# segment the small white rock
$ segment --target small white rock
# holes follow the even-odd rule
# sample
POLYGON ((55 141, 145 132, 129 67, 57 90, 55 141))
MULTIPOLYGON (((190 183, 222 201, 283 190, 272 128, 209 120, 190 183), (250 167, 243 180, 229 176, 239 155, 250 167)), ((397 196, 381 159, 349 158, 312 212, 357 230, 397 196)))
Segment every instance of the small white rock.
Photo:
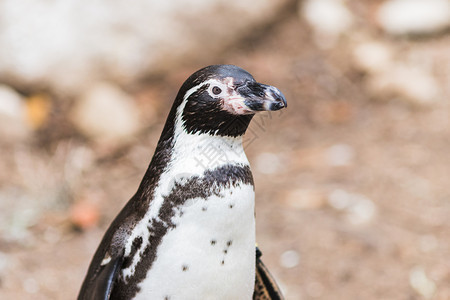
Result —
POLYGON ((87 136, 99 141, 113 141, 115 142, 126 141, 131 137, 136 134, 141 127, 140 116, 139 110, 131 97, 117 87, 107 83, 101 83, 88 90, 86 94, 82 96, 76 104, 71 118, 76 127, 87 136))
POLYGON ((353 16, 342 0, 308 0, 303 2, 300 13, 311 26, 315 32, 318 45, 327 48, 333 46, 338 37, 351 27, 353 23, 353 16))
POLYGON ((412 269, 411 270, 409 276, 409 281, 411 286, 417 293, 421 295, 426 299, 431 299, 433 296, 436 290, 436 284, 432 280, 428 278, 424 270, 421 266, 417 266, 412 269))
POLYGON ((26 120, 26 108, 25 103, 20 95, 16 91, 9 87, 5 85, 0 85, 0 135, 2 136, 12 140, 23 139, 27 137, 31 130, 26 120))
POLYGON ((2 252, 0 252, 0 277, 6 275, 8 268, 10 264, 11 257, 10 257, 6 254, 2 252))
POLYGON ((328 196, 328 204, 332 207, 337 210, 342 210, 348 207, 352 204, 352 199, 350 194, 344 190, 340 189, 336 189, 331 192, 328 196))
POLYGON ((347 208, 347 219, 351 224, 355 225, 359 225, 369 223, 374 217, 376 213, 376 207, 374 203, 368 198, 362 195, 354 194, 352 197, 353 204, 347 208))
POLYGON ((387 32, 394 35, 417 34, 428 34, 440 31, 446 28, 450 25, 450 2, 447 0, 390 0, 384 2, 380 7, 377 13, 377 19, 382 28, 387 32))
POLYGON ((24 107, 21 96, 18 93, 8 86, 4 85, 0 85, 0 114, 14 118, 24 118, 24 107))
POLYGON ((101 80, 113 80, 122 84, 132 83, 144 76, 170 70, 187 59, 217 56, 228 45, 237 40, 250 29, 270 22, 283 6, 287 4, 288 0, 274 1, 265 0, 256 2, 233 0, 173 0, 169 1, 143 0, 133 1, 133 5, 125 1, 113 1, 103 0, 91 1, 88 5, 77 0, 52 1, 44 0, 27 1, 1 0, 0 5, 1 32, 0 37, 0 77, 15 80, 18 85, 30 88, 39 85, 73 96, 77 96, 92 83, 101 80))
POLYGON ((294 250, 288 250, 283 253, 280 258, 280 263, 282 267, 287 268, 293 268, 297 266, 299 264, 300 260, 300 256, 298 252, 294 250))
POLYGON ((344 190, 340 189, 336 189, 328 195, 328 204, 333 208, 344 213, 346 220, 350 223, 354 225, 359 225, 368 223, 375 217, 377 210, 375 203, 367 197, 363 195, 350 193, 344 190))
POLYGON ((70 175, 75 174, 79 174, 94 164, 94 152, 90 148, 82 146, 72 146, 72 147, 67 155, 67 169, 70 169, 70 171, 68 170, 65 175, 70 178, 70 175))
POLYGON ((365 72, 372 73, 376 73, 381 72, 387 70, 391 66, 392 56, 392 50, 387 45, 380 42, 366 42, 358 45, 354 48, 353 53, 353 59, 357 67, 361 70, 365 72))
POLYGON ((369 88, 376 94, 381 97, 394 96, 400 97, 402 99, 409 101, 413 104, 423 106, 429 106, 437 101, 441 92, 439 85, 433 75, 428 71, 418 67, 404 64, 399 64, 394 66, 388 71, 376 74, 369 79, 369 88))
POLYGON ((354 149, 350 145, 344 144, 337 144, 330 147, 327 152, 327 159, 328 163, 332 166, 346 166, 351 165, 354 157, 354 149))

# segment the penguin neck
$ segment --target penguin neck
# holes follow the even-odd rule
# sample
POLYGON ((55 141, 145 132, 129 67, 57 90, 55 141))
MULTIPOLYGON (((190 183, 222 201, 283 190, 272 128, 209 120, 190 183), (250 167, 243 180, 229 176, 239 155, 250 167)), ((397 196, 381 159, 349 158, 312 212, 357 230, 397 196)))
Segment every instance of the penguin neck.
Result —
POLYGON ((153 158, 137 192, 137 198, 147 203, 153 199, 170 194, 176 182, 190 178, 202 178, 207 174, 217 174, 219 176, 224 175, 213 171, 233 167, 243 168, 250 171, 248 172, 251 179, 251 173, 249 167, 249 163, 244 151, 242 141, 242 136, 234 137, 212 136, 208 134, 191 134, 184 132, 179 134, 170 139, 163 139, 159 142, 153 158))
POLYGON ((207 170, 211 170, 226 165, 248 165, 248 161, 245 154, 242 141, 243 141, 243 136, 230 137, 206 134, 191 134, 183 131, 175 137, 173 147, 173 154, 171 160, 172 168, 176 164, 185 164, 190 166, 189 169, 197 175, 200 175, 207 170))
POLYGON ((166 175, 171 174, 170 181, 178 177, 201 176, 207 171, 216 169, 226 165, 235 166, 250 166, 243 147, 243 135, 233 136, 228 136, 216 135, 209 133, 191 133, 187 132, 179 118, 170 119, 170 115, 174 116, 173 112, 171 112, 157 146, 154 155, 140 187, 139 193, 149 199, 157 185, 161 185, 168 184, 166 175))
MULTIPOLYGON (((193 88, 186 92, 182 99, 178 96, 171 110, 157 148, 157 152, 170 148, 170 159, 168 159, 166 168, 178 167, 177 164, 182 164, 190 167, 186 170, 192 172, 197 175, 201 175, 206 170, 213 169, 228 164, 234 165, 239 164, 249 165, 243 147, 243 136, 247 128, 252 116, 247 116, 244 121, 238 122, 234 122, 234 127, 240 127, 240 130, 232 130, 236 134, 229 135, 219 128, 215 129, 205 130, 203 123, 192 126, 193 122, 188 122, 184 113, 190 95, 197 89, 193 88), (198 128, 198 130, 193 130, 193 128, 198 128)), ((230 115, 232 119, 235 117, 230 115)))
POLYGON ((219 129, 215 130, 203 130, 193 131, 187 128, 184 111, 188 98, 186 95, 182 102, 177 108, 174 124, 172 145, 173 151, 171 161, 171 166, 174 167, 180 164, 187 166, 187 171, 197 175, 202 175, 206 170, 210 170, 228 164, 232 165, 243 164, 248 165, 248 161, 244 152, 242 141, 248 122, 240 134, 228 136, 223 134, 219 129))

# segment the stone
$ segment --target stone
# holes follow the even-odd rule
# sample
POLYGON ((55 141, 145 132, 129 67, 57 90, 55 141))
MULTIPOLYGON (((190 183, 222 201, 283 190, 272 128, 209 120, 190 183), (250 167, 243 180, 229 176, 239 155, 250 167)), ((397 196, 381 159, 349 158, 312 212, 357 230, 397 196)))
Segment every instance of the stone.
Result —
POLYGON ((328 196, 328 204, 333 208, 340 211, 345 209, 345 208, 349 207, 352 202, 350 194, 344 190, 340 189, 336 189, 331 192, 328 196))
POLYGON ((393 51, 387 44, 377 41, 366 41, 368 42, 363 42, 355 46, 353 50, 353 61, 356 67, 360 70, 369 74, 383 72, 390 68, 392 63, 393 51))
POLYGON ((9 270, 10 265, 12 265, 11 260, 8 254, 1 252, 0 253, 0 279, 1 281, 2 277, 7 276, 9 270))
POLYGON ((398 63, 385 72, 378 73, 368 79, 368 88, 379 98, 397 97, 414 105, 421 106, 430 106, 440 100, 441 91, 438 83, 434 76, 429 71, 419 67, 404 63, 398 63))
POLYGON ((306 0, 308 1, 303 1, 300 7, 300 15, 307 21, 314 31, 317 44, 324 48, 329 48, 333 46, 338 38, 353 25, 353 15, 342 0, 306 0))
POLYGON ((360 225, 368 223, 373 219, 376 214, 376 207, 372 200, 367 197, 362 195, 354 194, 352 198, 353 203, 346 210, 347 213, 346 218, 348 222, 354 225, 360 225))
POLYGON ((410 286, 419 294, 423 296, 426 299, 431 299, 436 291, 436 286, 435 282, 428 277, 424 271, 423 267, 419 266, 415 266, 410 270, 409 279, 410 286))
POLYGON ((120 143, 129 141, 141 128, 140 113, 138 108, 130 96, 116 86, 105 82, 97 84, 87 91, 76 103, 71 114, 71 119, 77 129, 87 136, 99 142, 109 142, 120 143))
POLYGON ((27 108, 27 119, 29 123, 33 129, 38 129, 44 127, 47 123, 49 119, 52 108, 51 99, 49 95, 43 94, 37 94, 31 96, 27 98, 26 102, 27 108))
POLYGON ((297 266, 299 264, 300 260, 300 256, 298 252, 294 250, 290 250, 283 252, 280 258, 280 265, 285 268, 293 268, 297 266))
POLYGON ((377 211, 377 207, 373 201, 367 197, 363 195, 354 193, 350 193, 344 190, 340 189, 336 189, 331 192, 328 196, 328 204, 334 209, 343 213, 345 218, 350 224, 355 225, 361 225, 366 224, 372 221, 376 215, 377 211))
POLYGON ((393 35, 421 35, 430 34, 442 31, 450 26, 450 1, 446 0, 388 0, 381 5, 377 12, 377 20, 382 29, 393 35))
POLYGON ((278 1, 260 0, 253 2, 233 0, 175 0, 171 1, 139 0, 133 1, 132 5, 128 2, 103 0, 87 2, 68 0, 55 2, 43 0, 30 1, 20 0, 5 0, 0 2, 0 78, 6 78, 16 86, 27 89, 42 85, 51 91, 63 92, 68 95, 77 96, 92 83, 99 81, 113 81, 123 84, 133 83, 139 78, 169 70, 180 64, 197 60, 204 62, 208 56, 211 60, 226 47, 243 37, 256 27, 265 24, 276 17, 281 8, 290 1, 284 0, 278 1))
POLYGON ((368 75, 365 81, 366 86, 371 93, 378 99, 384 99, 397 98, 413 105, 422 106, 429 106, 441 100, 443 92, 438 81, 434 75, 431 66, 423 64, 418 64, 410 57, 415 57, 410 53, 400 53, 387 44, 379 41, 367 41, 359 42, 353 49, 353 62, 356 68, 364 72, 368 75))
POLYGON ((26 107, 25 102, 21 96, 14 90, 8 86, 4 85, 0 85, 0 134, 5 140, 13 142, 22 141, 28 137, 31 131, 31 129, 26 119, 26 107))

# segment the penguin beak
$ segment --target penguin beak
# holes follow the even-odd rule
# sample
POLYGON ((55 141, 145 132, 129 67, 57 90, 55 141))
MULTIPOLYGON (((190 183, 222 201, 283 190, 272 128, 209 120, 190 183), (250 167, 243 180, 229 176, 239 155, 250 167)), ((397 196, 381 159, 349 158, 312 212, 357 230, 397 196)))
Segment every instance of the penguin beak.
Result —
POLYGON ((264 111, 275 111, 287 107, 287 102, 285 97, 280 90, 275 87, 255 82, 250 82, 237 88, 237 90, 245 100, 244 99, 244 104, 249 110, 253 112, 264 111))

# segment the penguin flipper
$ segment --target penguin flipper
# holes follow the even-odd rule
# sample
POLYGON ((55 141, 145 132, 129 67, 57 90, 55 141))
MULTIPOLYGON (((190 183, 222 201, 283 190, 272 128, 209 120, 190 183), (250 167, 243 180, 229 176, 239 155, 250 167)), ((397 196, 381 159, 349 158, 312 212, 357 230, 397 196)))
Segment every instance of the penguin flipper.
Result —
POLYGON ((114 283, 119 273, 120 267, 123 261, 123 256, 118 256, 112 259, 106 264, 100 267, 96 275, 89 283, 86 289, 81 291, 78 300, 109 300, 114 286, 114 283))
POLYGON ((253 297, 253 300, 283 300, 284 298, 282 294, 280 289, 270 273, 267 268, 263 263, 261 259, 262 254, 258 247, 256 247, 256 262, 255 285, 253 297))

